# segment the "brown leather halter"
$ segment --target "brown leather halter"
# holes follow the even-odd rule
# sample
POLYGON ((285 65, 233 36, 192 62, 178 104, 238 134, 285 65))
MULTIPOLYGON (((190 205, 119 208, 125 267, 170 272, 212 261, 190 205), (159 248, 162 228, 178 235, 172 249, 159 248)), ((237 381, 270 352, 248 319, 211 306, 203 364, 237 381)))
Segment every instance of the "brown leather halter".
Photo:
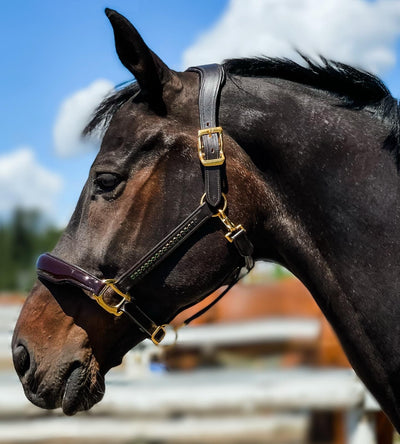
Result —
MULTIPOLYGON (((200 129, 198 133, 198 155, 204 170, 205 191, 199 206, 181 223, 134 265, 116 279, 100 279, 81 268, 66 262, 49 253, 42 254, 37 260, 37 273, 39 278, 45 285, 49 283, 62 284, 71 284, 79 287, 109 313, 119 316, 125 313, 157 346, 165 336, 165 325, 158 325, 140 309, 135 300, 129 293, 134 285, 152 270, 204 224, 213 217, 218 217, 227 231, 225 238, 233 244, 244 261, 248 271, 255 265, 252 257, 253 247, 242 225, 234 225, 226 214, 227 206, 226 196, 222 192, 222 170, 225 160, 223 148, 223 129, 217 125, 217 107, 220 91, 225 78, 225 72, 221 65, 213 64, 188 69, 200 75, 199 107, 200 121, 200 129), (114 300, 120 296, 120 302, 115 305, 108 304, 106 300, 114 300)), ((228 288, 203 310, 185 321, 185 325, 202 314, 219 300, 239 280, 240 266, 233 271, 228 280, 228 288)))

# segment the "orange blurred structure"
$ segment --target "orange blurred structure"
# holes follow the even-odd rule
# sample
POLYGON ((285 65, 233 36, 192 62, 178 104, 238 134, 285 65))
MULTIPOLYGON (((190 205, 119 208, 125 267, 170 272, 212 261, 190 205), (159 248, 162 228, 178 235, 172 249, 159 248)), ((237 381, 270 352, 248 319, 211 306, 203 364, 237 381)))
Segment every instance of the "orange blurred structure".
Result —
MULTIPOLYGON (((300 344, 296 341, 286 344, 280 344, 282 353, 285 357, 285 365, 306 364, 313 364, 321 366, 328 366, 351 367, 332 329, 308 291, 297 279, 290 277, 281 280, 264 284, 248 285, 238 284, 219 302, 201 317, 195 320, 192 324, 218 323, 251 320, 272 317, 316 318, 320 321, 321 327, 320 334, 317 341, 312 344, 300 344)), ((173 321, 177 326, 187 318, 208 304, 216 296, 212 295, 206 300, 182 313, 173 321)))
MULTIPOLYGON (((259 319, 287 317, 319 319, 320 325, 320 332, 317 338, 311 342, 299 341, 295 339, 285 343, 256 345, 250 344, 235 348, 235 353, 248 357, 253 357, 259 355, 273 354, 279 351, 281 358, 278 364, 283 366, 308 365, 320 367, 351 367, 335 334, 307 289, 295 277, 288 277, 283 279, 261 284, 238 284, 220 301, 202 316, 192 323, 198 324, 236 322, 259 319)), ((345 425, 344 414, 340 412, 332 413, 315 413, 310 438, 311 442, 330 442, 336 444, 345 444, 345 425)), ((210 363, 210 356, 202 356, 200 350, 182 350, 178 349, 167 352, 167 364, 173 368, 186 369, 210 363)), ((378 444, 391 444, 393 440, 393 427, 383 413, 379 412, 376 417, 378 444)), ((173 324, 178 325, 186 319, 208 304, 216 295, 212 295, 200 304, 190 308, 176 318, 173 324)))

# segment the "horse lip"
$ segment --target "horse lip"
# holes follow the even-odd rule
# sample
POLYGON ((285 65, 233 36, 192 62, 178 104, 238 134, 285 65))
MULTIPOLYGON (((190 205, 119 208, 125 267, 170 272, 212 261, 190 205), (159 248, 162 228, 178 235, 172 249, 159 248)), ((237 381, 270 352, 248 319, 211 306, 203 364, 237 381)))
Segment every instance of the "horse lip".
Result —
MULTIPOLYGON (((67 378, 62 396, 61 405, 64 414, 71 416, 82 410, 87 410, 102 399, 104 392, 104 380, 97 381, 96 386, 96 391, 88 390, 87 386, 89 378, 89 376, 86 369, 80 365, 74 364, 76 365, 72 365, 67 378)), ((99 373, 97 377, 99 378, 99 373)))
POLYGON ((75 367, 71 369, 67 378, 64 390, 62 397, 61 405, 63 412, 67 415, 72 415, 79 411, 79 405, 81 404, 81 400, 79 396, 79 392, 81 391, 82 383, 83 372, 81 366, 75 367))

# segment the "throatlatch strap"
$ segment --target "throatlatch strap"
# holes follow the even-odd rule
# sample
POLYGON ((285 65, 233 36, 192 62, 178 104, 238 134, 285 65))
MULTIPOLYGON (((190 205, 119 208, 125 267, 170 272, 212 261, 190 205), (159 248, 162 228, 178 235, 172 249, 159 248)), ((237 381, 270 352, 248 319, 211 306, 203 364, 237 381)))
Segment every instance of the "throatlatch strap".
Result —
POLYGON ((204 168, 204 181, 206 200, 213 208, 217 207, 222 198, 222 176, 221 171, 223 166, 224 160, 222 132, 222 128, 218 127, 218 101, 222 85, 225 79, 225 72, 223 66, 216 64, 212 64, 189 68, 188 71, 197 72, 200 76, 199 105, 200 126, 199 137, 199 150, 200 158, 204 168))
POLYGON ((241 267, 235 269, 231 276, 231 279, 227 282, 229 282, 226 288, 218 295, 217 295, 213 301, 190 317, 186 319, 183 323, 179 328, 187 325, 205 313, 210 309, 228 293, 231 289, 240 279, 240 275, 241 267))

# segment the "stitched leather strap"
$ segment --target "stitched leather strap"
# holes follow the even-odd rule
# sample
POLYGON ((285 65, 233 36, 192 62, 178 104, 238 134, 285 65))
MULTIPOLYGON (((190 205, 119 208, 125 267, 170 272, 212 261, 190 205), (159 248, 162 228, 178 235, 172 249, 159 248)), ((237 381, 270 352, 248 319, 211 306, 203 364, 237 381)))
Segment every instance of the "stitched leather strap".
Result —
MULTIPOLYGON (((216 64, 212 64, 189 68, 188 71, 198 72, 200 79, 199 102, 200 129, 205 130, 217 127, 218 123, 218 101, 222 85, 225 79, 225 72, 223 66, 216 64)), ((221 200, 222 196, 222 165, 214 166, 208 166, 203 164, 204 170, 204 181, 206 200, 212 207, 217 207, 221 200)), ((200 136, 201 141, 204 151, 204 157, 206 161, 218 159, 221 157, 221 152, 220 141, 223 138, 216 133, 200 136)))
MULTIPOLYGON (((133 266, 129 269, 114 282, 121 292, 128 292, 130 288, 161 262, 185 241, 189 237, 202 226, 204 222, 211 218, 212 214, 207 204, 203 203, 161 241, 133 266)), ((38 276, 51 282, 59 284, 68 283, 78 286, 91 293, 99 295, 104 291, 104 297, 111 296, 114 291, 111 287, 107 288, 107 283, 79 267, 66 262, 50 253, 46 253, 39 256, 37 263, 37 272, 38 276)))
POLYGON ((213 216, 207 204, 203 203, 161 241, 133 266, 117 279, 116 284, 122 291, 127 291, 143 277, 154 268, 168 256, 196 231, 209 219, 213 216))

